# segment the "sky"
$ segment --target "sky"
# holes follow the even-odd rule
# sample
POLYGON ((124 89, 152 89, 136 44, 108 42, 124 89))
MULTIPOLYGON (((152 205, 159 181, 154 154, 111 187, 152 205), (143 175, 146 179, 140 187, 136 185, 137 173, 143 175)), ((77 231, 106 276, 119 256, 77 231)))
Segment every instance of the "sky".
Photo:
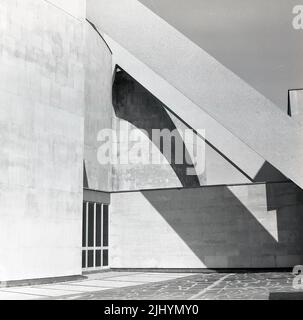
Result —
POLYGON ((287 111, 288 89, 303 88, 303 29, 295 30, 292 25, 294 15, 292 11, 294 6, 300 4, 303 0, 139 0, 184 34, 219 61, 268 98, 284 111, 287 111))

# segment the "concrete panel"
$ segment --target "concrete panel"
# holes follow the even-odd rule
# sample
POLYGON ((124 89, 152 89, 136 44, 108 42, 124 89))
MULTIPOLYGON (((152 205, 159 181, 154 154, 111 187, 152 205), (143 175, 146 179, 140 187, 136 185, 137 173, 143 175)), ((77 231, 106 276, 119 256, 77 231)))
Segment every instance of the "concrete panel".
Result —
MULTIPOLYGON (((303 188, 303 149, 302 128, 293 120, 279 110, 275 105, 204 51, 141 4, 135 0, 87 0, 88 18, 92 21, 102 30, 160 75, 242 141, 265 160, 274 166, 286 176, 303 188)), ((187 109, 188 114, 191 114, 191 109, 187 109)))
POLYGON ((73 19, 70 15, 45 1, 35 0, 0 1, 0 77, 0 137, 2 145, 0 153, 0 199, 1 203, 0 218, 0 281, 66 276, 81 274, 81 219, 83 187, 84 101, 84 25, 78 19, 73 19))
POLYGON ((111 182, 111 164, 101 165, 98 161, 97 157, 98 149, 101 144, 98 140, 98 134, 100 130, 112 128, 113 107, 112 106, 112 61, 111 54, 107 46, 103 40, 93 28, 92 26, 87 23, 86 30, 85 87, 85 141, 84 164, 84 187, 95 190, 107 191, 111 191, 112 187, 111 182))
POLYGON ((299 123, 299 124, 303 125, 303 89, 298 89, 300 90, 290 90, 289 93, 289 113, 293 119, 299 123))
POLYGON ((141 192, 119 193, 112 194, 111 215, 111 250, 110 265, 114 268, 257 268, 291 267, 303 263, 303 242, 301 230, 303 225, 302 209, 303 205, 303 197, 302 190, 292 183, 274 183, 270 184, 244 185, 225 187, 207 187, 192 189, 150 191, 141 192), (281 200, 281 195, 285 195, 281 200))
POLYGON ((104 204, 110 204, 110 193, 106 193, 102 192, 89 190, 85 189, 83 195, 83 200, 87 202, 96 202, 104 204))

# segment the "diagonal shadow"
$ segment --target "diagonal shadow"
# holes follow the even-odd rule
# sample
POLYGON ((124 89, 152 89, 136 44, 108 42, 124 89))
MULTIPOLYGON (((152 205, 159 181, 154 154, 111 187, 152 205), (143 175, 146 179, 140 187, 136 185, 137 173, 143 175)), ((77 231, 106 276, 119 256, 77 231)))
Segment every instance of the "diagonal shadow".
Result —
POLYGON ((83 187, 87 189, 89 188, 88 176, 87 173, 85 159, 83 162, 83 187))
POLYGON ((260 182, 277 181, 281 182, 282 181, 289 181, 289 179, 284 176, 279 170, 274 167, 268 162, 266 161, 260 169, 259 171, 254 178, 254 182, 260 182))
POLYGON ((209 268, 258 268, 291 267, 293 262, 286 257, 297 257, 297 263, 303 263, 303 237, 300 231, 303 224, 303 217, 301 213, 303 209, 303 191, 288 183, 284 184, 267 184, 271 191, 267 193, 267 203, 261 208, 257 201, 258 194, 251 194, 246 201, 251 204, 255 203, 254 212, 250 211, 235 195, 228 187, 224 186, 191 189, 173 190, 143 191, 142 193, 148 201, 182 239, 196 256, 209 268), (273 205, 277 212, 277 224, 279 240, 278 242, 254 216, 262 211, 266 212, 273 209, 273 205), (281 199, 281 194, 285 194, 285 190, 288 190, 288 195, 281 199))

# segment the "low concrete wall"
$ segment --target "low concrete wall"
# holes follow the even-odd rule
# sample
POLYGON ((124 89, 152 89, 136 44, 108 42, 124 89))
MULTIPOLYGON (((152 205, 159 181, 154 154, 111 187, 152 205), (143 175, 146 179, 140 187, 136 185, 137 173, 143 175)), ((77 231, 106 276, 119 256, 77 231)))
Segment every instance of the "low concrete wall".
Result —
POLYGON ((116 193, 112 195, 111 213, 111 255, 110 264, 112 268, 259 268, 292 267, 303 262, 303 237, 302 233, 303 223, 303 191, 291 183, 274 183, 267 184, 207 187, 192 189, 168 190, 122 193, 116 193))

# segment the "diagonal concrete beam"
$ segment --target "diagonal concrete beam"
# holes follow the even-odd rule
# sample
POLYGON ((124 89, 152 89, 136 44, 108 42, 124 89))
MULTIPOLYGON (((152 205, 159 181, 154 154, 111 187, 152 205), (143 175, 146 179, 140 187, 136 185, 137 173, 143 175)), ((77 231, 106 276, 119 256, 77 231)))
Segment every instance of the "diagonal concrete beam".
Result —
MULTIPOLYGON (((93 23, 164 79, 205 112, 244 143, 262 158, 270 163, 301 187, 303 187, 303 134, 301 126, 282 112, 270 101, 217 61, 207 53, 136 0, 87 0, 87 16, 93 23)), ((187 113, 193 117, 197 117, 189 107, 187 113)))
POLYGON ((151 69, 140 61, 107 35, 103 34, 104 38, 111 49, 113 53, 113 65, 117 65, 123 69, 157 98, 192 128, 196 128, 204 129, 206 134, 203 138, 207 140, 221 152, 241 171, 252 180, 258 173, 266 161, 262 158, 239 139, 232 134, 186 97, 157 74, 151 69), (190 114, 187 110, 191 110, 190 114))

